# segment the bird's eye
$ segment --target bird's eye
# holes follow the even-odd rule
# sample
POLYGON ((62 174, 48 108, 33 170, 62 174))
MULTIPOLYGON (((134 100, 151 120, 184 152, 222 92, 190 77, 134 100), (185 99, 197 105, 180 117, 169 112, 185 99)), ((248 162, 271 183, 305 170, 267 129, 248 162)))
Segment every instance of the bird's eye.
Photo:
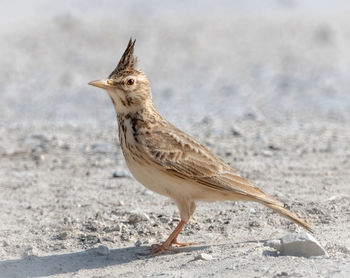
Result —
POLYGON ((128 79, 127 81, 127 85, 133 85, 135 81, 133 80, 135 79, 128 79))

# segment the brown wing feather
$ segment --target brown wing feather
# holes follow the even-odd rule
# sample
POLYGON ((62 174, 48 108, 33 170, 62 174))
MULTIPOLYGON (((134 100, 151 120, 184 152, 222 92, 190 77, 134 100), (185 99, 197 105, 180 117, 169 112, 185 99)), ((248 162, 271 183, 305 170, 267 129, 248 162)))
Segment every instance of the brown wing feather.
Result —
POLYGON ((146 136, 144 144, 151 160, 162 170, 181 178, 188 178, 194 180, 199 183, 212 189, 220 191, 224 193, 230 193, 237 194, 252 200, 266 202, 277 205, 282 205, 280 202, 267 195, 258 188, 254 186, 246 179, 237 174, 235 170, 197 141, 185 133, 168 123, 167 125, 152 131, 157 136, 146 136), (154 138, 160 138, 157 140, 154 138))

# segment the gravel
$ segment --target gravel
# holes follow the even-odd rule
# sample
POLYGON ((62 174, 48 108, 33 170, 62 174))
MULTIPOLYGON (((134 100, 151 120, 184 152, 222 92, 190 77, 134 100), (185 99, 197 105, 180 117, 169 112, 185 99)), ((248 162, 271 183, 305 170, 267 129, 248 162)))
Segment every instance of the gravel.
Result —
POLYGON ((250 2, 224 1, 214 5, 211 1, 172 2, 135 0, 123 2, 106 0, 102 3, 78 0, 71 3, 14 0, 3 6, 0 33, 1 40, 0 49, 0 178, 0 277, 132 277, 136 275, 148 277, 350 277, 350 180, 349 77, 350 67, 349 4, 334 1, 255 1, 250 2), (129 176, 117 138, 115 113, 107 95, 87 85, 89 81, 109 76, 131 35, 137 39, 136 48, 139 64, 151 81, 155 105, 167 119, 202 142, 254 184, 281 201, 290 209, 312 224, 318 244, 308 238, 303 240, 295 239, 290 243, 302 250, 307 242, 323 247, 328 256, 303 256, 299 257, 286 255, 262 243, 302 232, 293 224, 258 204, 231 201, 211 203, 198 202, 194 216, 179 236, 179 242, 194 242, 198 244, 159 256, 138 256, 137 253, 146 253, 150 245, 164 241, 176 226, 179 219, 178 211, 172 201, 146 189, 129 176), (213 256, 213 260, 193 259, 198 255, 213 256))

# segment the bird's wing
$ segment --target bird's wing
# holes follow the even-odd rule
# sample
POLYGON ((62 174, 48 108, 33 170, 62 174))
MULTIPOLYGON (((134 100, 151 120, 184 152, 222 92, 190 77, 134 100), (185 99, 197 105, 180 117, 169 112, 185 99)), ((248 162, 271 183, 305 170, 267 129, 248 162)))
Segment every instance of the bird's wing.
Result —
POLYGON ((246 179, 238 175, 231 167, 201 144, 190 136, 168 123, 164 127, 152 130, 152 134, 146 135, 143 139, 143 145, 147 154, 147 158, 161 170, 180 178, 192 180, 207 187, 227 194, 228 193, 236 194, 251 200, 266 202, 277 205, 281 205, 281 203, 267 195, 258 188, 254 186, 246 179))

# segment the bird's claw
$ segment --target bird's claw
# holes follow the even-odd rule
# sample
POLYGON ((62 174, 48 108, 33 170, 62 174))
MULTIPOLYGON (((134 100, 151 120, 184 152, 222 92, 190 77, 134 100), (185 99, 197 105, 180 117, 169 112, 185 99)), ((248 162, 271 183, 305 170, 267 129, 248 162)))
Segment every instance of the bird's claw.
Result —
POLYGON ((194 245, 195 245, 197 244, 193 242, 189 243, 181 243, 176 240, 175 240, 171 243, 179 247, 186 247, 194 245))
POLYGON ((174 251, 171 247, 171 245, 167 245, 164 243, 162 244, 155 244, 151 245, 150 250, 150 254, 155 255, 157 255, 167 251, 174 251))

